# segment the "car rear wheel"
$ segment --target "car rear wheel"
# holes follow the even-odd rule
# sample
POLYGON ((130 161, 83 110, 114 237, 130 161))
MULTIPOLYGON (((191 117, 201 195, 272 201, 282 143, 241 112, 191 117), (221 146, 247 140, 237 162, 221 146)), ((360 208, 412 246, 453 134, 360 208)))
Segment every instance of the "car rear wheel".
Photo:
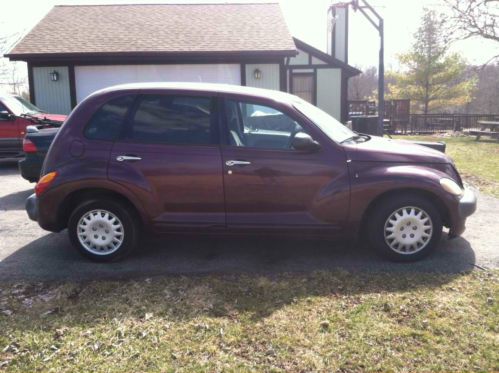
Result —
POLYGON ((440 240, 442 231, 442 223, 440 214, 433 204, 425 198, 418 195, 406 194, 383 200, 373 211, 368 220, 368 232, 370 244, 382 255, 394 261, 402 261, 406 262, 418 260, 428 255, 435 250, 440 240))
POLYGON ((131 253, 137 244, 139 235, 139 229, 134 215, 130 208, 118 202, 111 200, 91 200, 80 204, 74 211, 69 219, 68 230, 70 239, 72 243, 79 251, 83 255, 92 260, 100 262, 107 262, 117 260, 131 253))

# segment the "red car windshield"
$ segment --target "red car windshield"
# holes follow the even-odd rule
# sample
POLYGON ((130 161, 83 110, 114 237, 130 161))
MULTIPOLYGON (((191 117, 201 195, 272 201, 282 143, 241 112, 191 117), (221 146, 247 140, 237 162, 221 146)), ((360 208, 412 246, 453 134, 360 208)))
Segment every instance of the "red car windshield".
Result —
POLYGON ((6 107, 10 110, 17 116, 20 116, 24 114, 30 115, 40 113, 43 111, 38 108, 22 98, 18 96, 4 96, 0 99, 6 107))

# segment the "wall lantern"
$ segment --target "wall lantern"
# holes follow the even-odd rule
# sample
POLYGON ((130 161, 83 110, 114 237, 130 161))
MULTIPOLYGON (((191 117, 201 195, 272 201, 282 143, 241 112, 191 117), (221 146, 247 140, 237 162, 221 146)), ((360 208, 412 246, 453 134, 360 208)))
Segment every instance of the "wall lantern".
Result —
POLYGON ((59 73, 55 70, 53 70, 53 71, 49 73, 50 79, 51 81, 55 81, 54 82, 59 80, 59 73))
POLYGON ((253 73, 255 81, 256 80, 260 80, 262 77, 262 71, 257 68, 258 69, 255 69, 253 73))

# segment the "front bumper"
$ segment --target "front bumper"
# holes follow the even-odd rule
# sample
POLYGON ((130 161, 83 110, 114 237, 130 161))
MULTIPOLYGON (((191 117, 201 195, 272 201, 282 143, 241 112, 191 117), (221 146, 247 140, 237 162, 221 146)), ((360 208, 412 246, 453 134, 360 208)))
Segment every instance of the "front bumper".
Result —
POLYGON ((26 210, 28 215, 30 219, 34 221, 38 221, 38 202, 37 198, 35 194, 31 194, 27 199, 25 205, 26 210))
POLYGON ((465 188, 464 193, 459 199, 457 209, 457 213, 453 220, 449 234, 449 237, 452 238, 459 236, 465 231, 465 225, 467 217, 471 215, 476 211, 477 205, 477 198, 474 192, 470 189, 465 188))
POLYGON ((465 219, 466 218, 471 215, 476 211, 477 205, 477 199, 475 193, 470 189, 466 188, 462 197, 460 198, 459 203, 459 213, 460 217, 465 219))

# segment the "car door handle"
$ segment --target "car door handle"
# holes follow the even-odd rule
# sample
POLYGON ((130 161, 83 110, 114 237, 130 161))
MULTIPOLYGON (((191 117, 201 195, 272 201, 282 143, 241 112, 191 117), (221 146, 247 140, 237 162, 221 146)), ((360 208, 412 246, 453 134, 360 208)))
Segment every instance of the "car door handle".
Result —
POLYGON ((127 161, 138 161, 142 160, 142 158, 137 156, 125 155, 121 155, 116 157, 116 160, 120 162, 127 161))
POLYGON ((237 166, 235 165, 242 166, 249 165, 252 163, 248 161, 230 160, 229 160, 225 162, 226 165, 230 167, 233 166, 237 166))

